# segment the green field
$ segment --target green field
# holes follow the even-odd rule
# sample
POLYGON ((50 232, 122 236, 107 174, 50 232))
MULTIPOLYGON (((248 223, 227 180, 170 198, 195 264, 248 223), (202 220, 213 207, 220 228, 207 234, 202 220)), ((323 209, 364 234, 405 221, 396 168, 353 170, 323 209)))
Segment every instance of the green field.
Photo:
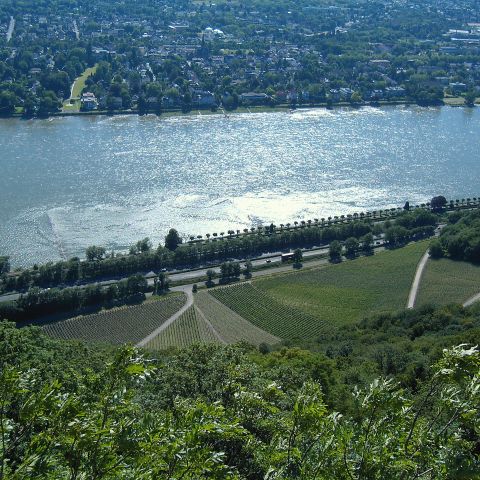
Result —
POLYGON ((283 338, 297 338, 311 339, 320 334, 323 329, 354 322, 371 313, 404 308, 417 265, 428 246, 428 242, 420 242, 395 250, 382 252, 370 257, 363 257, 337 265, 333 265, 256 280, 251 284, 243 284, 233 287, 212 290, 211 294, 249 321, 273 334, 283 338))
POLYGON ((474 265, 469 263, 447 259, 432 260, 430 259, 427 264, 421 280, 416 305, 420 305, 429 303, 437 305, 442 305, 452 303, 463 303, 474 295, 480 292, 480 266, 474 265))
POLYGON ((64 102, 63 107, 65 111, 78 111, 80 108, 80 103, 79 99, 82 92, 85 87, 86 81, 90 75, 92 75, 96 72, 97 66, 96 64, 94 67, 87 68, 80 76, 75 79, 71 93, 71 97, 64 102))
POLYGON ((195 304, 212 325, 222 340, 227 343, 235 343, 240 341, 244 341, 257 346, 261 343, 272 344, 278 343, 280 339, 249 322, 213 297, 207 292, 203 291, 195 294, 195 304))
POLYGON ((151 341, 147 343, 146 348, 157 350, 166 349, 170 347, 176 347, 180 348, 187 347, 194 343, 218 343, 218 340, 212 330, 198 312, 194 305, 187 310, 174 322, 170 325, 151 341))
POLYGON ((146 303, 139 305, 117 308, 95 314, 78 317, 42 326, 46 333, 54 337, 66 339, 79 339, 88 341, 117 344, 128 343, 137 343, 161 325, 184 305, 186 300, 185 295, 171 295, 159 300, 146 303))

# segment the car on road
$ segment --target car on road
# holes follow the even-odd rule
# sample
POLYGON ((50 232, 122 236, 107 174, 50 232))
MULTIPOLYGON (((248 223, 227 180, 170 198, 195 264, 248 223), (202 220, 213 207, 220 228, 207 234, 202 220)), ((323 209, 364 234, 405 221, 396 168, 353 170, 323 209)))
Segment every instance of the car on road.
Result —
POLYGON ((268 259, 264 262, 267 263, 271 263, 271 261, 272 260, 268 259))

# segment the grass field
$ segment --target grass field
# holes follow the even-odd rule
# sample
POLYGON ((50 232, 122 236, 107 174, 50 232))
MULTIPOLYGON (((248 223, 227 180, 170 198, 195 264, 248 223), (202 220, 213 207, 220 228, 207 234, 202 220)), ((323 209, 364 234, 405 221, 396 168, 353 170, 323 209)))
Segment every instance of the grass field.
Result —
POLYGON ((75 79, 71 93, 71 97, 64 102, 63 107, 65 111, 78 111, 80 108, 80 103, 79 99, 82 92, 85 86, 86 81, 90 75, 94 74, 97 68, 97 64, 93 67, 87 68, 80 76, 75 79), (72 103, 69 101, 71 100, 75 101, 72 103))
POLYGON ((211 294, 249 321, 273 334, 283 338, 292 338, 296 337, 310 339, 321 333, 323 329, 354 322, 366 315, 379 311, 401 309, 405 307, 409 291, 418 262, 428 247, 428 242, 420 242, 397 250, 383 252, 371 257, 364 257, 338 265, 334 265, 255 280, 252 284, 244 284, 234 287, 212 290, 211 294))
POLYGON ((272 344, 278 343, 280 339, 256 326, 243 318, 213 297, 207 292, 203 291, 195 294, 195 304, 212 325, 223 341, 227 343, 235 343, 239 341, 246 341, 251 344, 257 346, 261 343, 272 344))
POLYGON ((480 267, 466 262, 455 261, 448 259, 430 260, 429 260, 421 280, 416 305, 420 305, 429 303, 437 305, 443 305, 451 303, 462 303, 474 295, 480 292, 480 267))
POLYGON ((117 344, 128 343, 137 343, 161 325, 185 304, 187 298, 183 295, 171 295, 159 300, 138 305, 118 308, 91 315, 82 316, 42 326, 46 333, 52 336, 65 339, 80 339, 88 341, 117 344))
POLYGON ((214 334, 203 318, 199 315, 195 305, 187 310, 174 322, 170 325, 146 345, 146 348, 157 350, 166 349, 170 347, 179 347, 177 348, 187 347, 194 343, 218 343, 218 339, 214 334))

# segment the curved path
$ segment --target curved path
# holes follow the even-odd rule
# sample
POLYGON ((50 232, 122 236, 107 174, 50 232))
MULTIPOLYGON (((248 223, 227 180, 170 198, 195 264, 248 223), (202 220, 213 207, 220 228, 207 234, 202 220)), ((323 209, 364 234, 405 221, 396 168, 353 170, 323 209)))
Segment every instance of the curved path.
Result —
POLYGON ((173 291, 179 291, 185 293, 187 300, 184 306, 161 325, 146 337, 136 344, 137 347, 144 347, 148 342, 152 340, 176 320, 189 308, 193 305, 193 296, 191 287, 181 286, 183 287, 177 287, 170 289, 173 291))
POLYGON ((471 297, 463 303, 463 307, 467 307, 470 306, 480 300, 480 293, 477 293, 477 294, 471 297))
POLYGON ((412 285, 410 290, 407 304, 407 308, 410 309, 414 308, 415 303, 421 278, 427 262, 429 257, 429 253, 428 249, 421 259, 418 265, 412 285))

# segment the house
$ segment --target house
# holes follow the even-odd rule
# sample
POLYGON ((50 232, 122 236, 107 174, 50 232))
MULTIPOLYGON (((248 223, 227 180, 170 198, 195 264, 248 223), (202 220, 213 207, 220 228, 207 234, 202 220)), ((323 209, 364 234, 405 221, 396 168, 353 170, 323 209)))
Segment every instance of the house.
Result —
POLYGON ((247 105, 262 104, 266 103, 269 98, 269 96, 265 93, 260 93, 251 92, 247 93, 240 94, 240 98, 242 103, 247 105))
POLYGON ((384 70, 390 67, 390 61, 385 59, 373 59, 369 61, 369 64, 373 67, 384 70))
POLYGON ((339 102, 340 100, 340 94, 339 90, 335 89, 330 89, 329 92, 329 98, 334 102, 339 102))
POLYGON ((373 91, 369 92, 369 97, 372 101, 376 101, 381 100, 384 96, 384 91, 379 89, 374 89, 373 91))
POLYGON ((197 90, 192 91, 192 103, 200 107, 216 107, 217 105, 215 97, 211 92, 207 91, 197 90))
POLYGON ((467 91, 467 86, 465 83, 457 82, 451 82, 450 84, 449 82, 449 87, 452 93, 456 95, 464 92, 467 91))
POLYGON ((448 54, 452 54, 453 55, 458 53, 459 51, 458 47, 454 46, 443 46, 439 48, 440 53, 448 54))
POLYGON ((406 90, 402 87, 396 86, 392 86, 394 87, 386 87, 385 92, 386 97, 388 98, 392 98, 405 97, 406 93, 406 90))
POLYGON ((341 99, 345 101, 350 101, 351 98, 353 93, 354 93, 352 89, 348 88, 340 88, 340 91, 339 89, 341 99))
POLYGON ((84 110, 89 111, 94 110, 98 107, 98 103, 96 98, 94 94, 90 92, 87 92, 81 95, 81 109, 84 110))

